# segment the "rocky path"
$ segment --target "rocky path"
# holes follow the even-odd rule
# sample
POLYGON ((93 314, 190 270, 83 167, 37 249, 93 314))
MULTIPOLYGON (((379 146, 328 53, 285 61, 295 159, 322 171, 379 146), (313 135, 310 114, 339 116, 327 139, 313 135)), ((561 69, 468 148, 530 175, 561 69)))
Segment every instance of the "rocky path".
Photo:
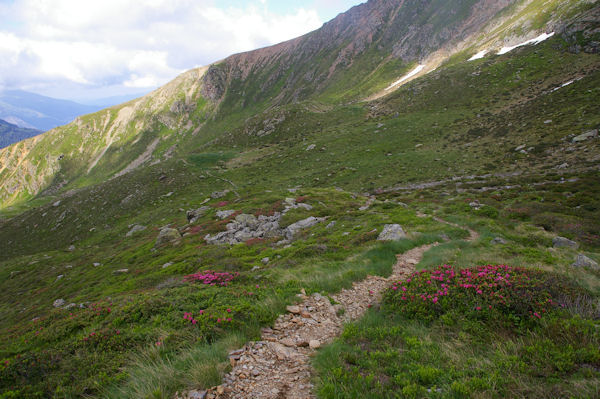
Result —
MULTIPOLYGON (((387 278, 376 276, 370 276, 333 296, 335 306, 325 297, 316 293, 310 296, 303 292, 298 295, 301 303, 287 307, 287 313, 279 316, 272 328, 263 328, 260 341, 248 343, 245 347, 230 353, 229 358, 233 370, 224 377, 223 384, 208 391, 192 391, 176 398, 183 399, 242 399, 253 398, 276 399, 301 399, 314 398, 311 376, 311 357, 319 347, 329 343, 341 333, 345 323, 360 318, 372 306, 380 302, 383 292, 392 282, 404 279, 413 272, 426 251, 433 245, 425 245, 398 255, 391 275, 387 278)), ((479 238, 479 233, 471 229, 434 217, 436 221, 460 228, 466 228, 471 235, 466 241, 473 241, 479 238)), ((419 218, 429 216, 418 213, 419 218)))
POLYGON ((370 276, 359 282, 354 283, 352 289, 345 289, 333 297, 336 305, 332 305, 329 299, 318 294, 307 296, 303 293, 299 295, 301 303, 287 308, 288 312, 277 319, 273 328, 263 328, 261 341, 251 342, 243 348, 230 354, 230 361, 233 367, 232 371, 224 377, 224 384, 196 397, 237 399, 241 398, 257 398, 274 399, 278 398, 301 399, 313 398, 311 379, 311 357, 317 348, 330 342, 341 333, 344 323, 361 317, 369 307, 380 302, 382 293, 392 281, 399 281, 414 271, 414 267, 432 245, 426 245, 411 250, 398 256, 392 275, 387 278, 370 276))

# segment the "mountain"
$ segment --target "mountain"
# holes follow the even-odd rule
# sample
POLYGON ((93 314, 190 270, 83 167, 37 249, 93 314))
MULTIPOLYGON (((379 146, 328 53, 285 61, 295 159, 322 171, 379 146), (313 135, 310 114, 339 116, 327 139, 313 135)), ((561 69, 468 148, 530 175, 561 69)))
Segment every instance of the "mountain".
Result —
POLYGON ((34 129, 22 128, 16 125, 12 124, 0 119, 0 148, 3 148, 17 142, 43 133, 42 131, 34 129))
POLYGON ((597 1, 541 0, 373 0, 347 11, 318 30, 288 42, 232 56, 208 66, 191 70, 144 97, 77 118, 73 122, 0 150, 0 397, 178 398, 317 397, 596 397, 600 378, 598 319, 600 243, 600 103, 600 6, 597 1))
POLYGON ((103 107, 100 106, 79 104, 71 101, 56 99, 20 90, 4 90, 0 92, 0 119, 4 119, 23 127, 33 128, 44 131, 72 122, 77 116, 97 111, 103 107))
MULTIPOLYGON (((370 1, 342 14, 318 30, 296 39, 263 49, 235 55, 215 64, 185 73, 167 85, 139 99, 76 119, 73 123, 56 129, 36 140, 23 143, 19 150, 1 153, 0 187, 12 187, 0 193, 0 203, 9 204, 35 195, 54 184, 66 189, 90 182, 99 182, 131 170, 134 166, 170 157, 177 148, 194 148, 243 126, 246 120, 268 110, 304 101, 332 104, 352 103, 389 93, 386 88, 417 65, 423 65, 423 69, 415 78, 432 71, 462 54, 474 55, 483 48, 491 50, 523 42, 554 28, 558 29, 583 9, 589 9, 594 3, 573 1, 546 2, 539 0, 486 1, 480 0, 427 1, 408 0, 404 1, 370 1)), ((272 120, 248 135, 266 135, 274 130, 283 115, 273 115, 272 120)), ((255 128, 246 123, 245 130, 255 128)))

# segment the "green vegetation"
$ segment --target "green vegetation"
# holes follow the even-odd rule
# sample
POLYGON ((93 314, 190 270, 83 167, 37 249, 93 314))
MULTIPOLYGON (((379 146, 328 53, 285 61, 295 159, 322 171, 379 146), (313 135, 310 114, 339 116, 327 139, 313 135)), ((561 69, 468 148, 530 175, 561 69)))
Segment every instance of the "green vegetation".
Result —
MULTIPOLYGON (((600 127, 598 54, 569 53, 570 44, 558 35, 547 42, 469 63, 458 57, 439 69, 372 103, 355 101, 382 89, 412 66, 400 59, 382 61, 389 49, 372 47, 350 65, 342 64, 324 85, 306 75, 309 70, 327 71, 339 53, 323 51, 295 72, 280 60, 232 79, 218 107, 201 95, 197 70, 185 74, 133 109, 131 103, 80 118, 77 123, 58 129, 31 149, 19 143, 27 157, 16 175, 30 167, 45 172, 23 177, 32 190, 3 192, 0 222, 0 397, 110 397, 171 398, 175 391, 217 385, 229 367, 227 352, 259 337, 261 327, 269 326, 301 290, 331 294, 371 274, 389 276, 396 254, 424 244, 438 242, 416 267, 429 273, 444 263, 467 269, 481 265, 504 264, 536 283, 524 287, 530 307, 498 306, 490 314, 471 292, 413 309, 391 292, 380 308, 371 310, 365 319, 349 325, 340 340, 322 350, 316 361, 321 397, 593 397, 599 384, 597 300, 600 293, 599 270, 571 266, 578 253, 600 261, 600 180, 597 138, 574 143, 572 137, 600 127), (282 228, 312 216, 327 219, 299 233, 290 243, 279 243, 282 237, 248 239, 236 245, 207 245, 205 235, 221 233, 238 214, 271 215, 283 211, 288 196, 310 207, 290 210, 278 220, 282 228), (407 240, 384 244, 375 241, 384 224, 399 223, 410 234, 407 240), (155 239, 164 225, 184 232, 180 245, 155 248, 155 239), (145 165, 119 177, 114 175, 140 157, 155 142, 156 151, 145 165), (196 273, 206 276, 228 272, 227 285, 210 285, 184 277, 196 273), (560 235, 576 241, 581 248, 552 248, 552 238, 560 235), (197 220, 188 225, 186 210, 208 207, 197 220), (105 126, 115 127, 114 136, 94 135, 105 126), (543 298, 566 306, 537 308, 543 298), (468 232, 463 226, 476 230, 480 237, 467 243, 468 232), (52 307, 56 299, 64 299, 71 309, 52 307), (224 220, 216 215, 222 210, 236 211, 224 220), (284 85, 291 76, 305 86, 284 85), (107 149, 92 169, 89 164, 107 149), (458 225, 444 224, 433 215, 458 225)), ((451 2, 434 1, 422 14, 439 29, 467 16, 463 7, 451 15, 435 13, 434 7, 451 6, 451 2)), ((9 168, 0 170, 0 180, 8 179, 9 168)), ((226 65, 219 65, 215 73, 226 72, 226 65)))

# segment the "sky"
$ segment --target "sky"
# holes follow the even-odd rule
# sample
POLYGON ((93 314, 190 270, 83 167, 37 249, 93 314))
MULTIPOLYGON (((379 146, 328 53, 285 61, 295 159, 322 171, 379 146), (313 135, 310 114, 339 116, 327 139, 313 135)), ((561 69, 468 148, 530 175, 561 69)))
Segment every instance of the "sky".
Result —
POLYGON ((21 89, 53 97, 82 101, 148 92, 172 79, 180 73, 195 67, 207 65, 235 53, 255 49, 290 39, 319 28, 325 22, 365 0, 24 0, 0 0, 0 89, 21 89))

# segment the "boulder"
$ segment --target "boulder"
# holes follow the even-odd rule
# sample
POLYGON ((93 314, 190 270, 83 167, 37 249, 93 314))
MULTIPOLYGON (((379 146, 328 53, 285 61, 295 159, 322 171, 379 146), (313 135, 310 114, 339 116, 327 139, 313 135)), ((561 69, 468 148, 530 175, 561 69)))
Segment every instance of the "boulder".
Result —
POLYGON ((298 232, 302 230, 313 226, 326 219, 322 218, 317 218, 312 216, 292 224, 285 229, 285 237, 288 239, 292 239, 298 232))
POLYGON ((564 237, 555 237, 553 240, 553 247, 556 248, 571 248, 576 249, 580 246, 579 245, 578 243, 568 239, 564 237))
POLYGON ((492 238, 491 243, 492 245, 507 244, 507 242, 504 238, 500 237, 497 237, 493 239, 492 238))
POLYGON ((58 299, 53 302, 53 306, 56 308, 58 308, 64 306, 66 302, 65 300, 61 298, 62 299, 58 299))
POLYGON ((222 220, 227 218, 233 215, 236 211, 234 210, 224 210, 220 211, 217 211, 216 214, 217 218, 221 219, 222 220))
POLYGON ((230 191, 231 190, 226 190, 222 191, 216 191, 210 194, 212 199, 217 199, 225 197, 230 191))
POLYGON ((125 274, 129 272, 129 269, 121 269, 113 271, 113 274, 117 275, 121 274, 125 274))
POLYGON ((142 231, 146 229, 146 226, 138 225, 136 225, 131 228, 131 229, 126 235, 126 237, 129 237, 138 232, 142 231))
POLYGON ((396 241, 401 239, 406 238, 406 234, 403 229, 399 224, 389 224, 384 226, 383 230, 378 237, 377 240, 382 241, 396 241))
POLYGON ((177 229, 165 227, 160 232, 157 238, 155 243, 155 247, 159 247, 171 244, 172 245, 178 245, 181 241, 182 237, 180 233, 177 229))
POLYGON ((599 263, 594 260, 582 254, 578 254, 580 255, 577 255, 576 259, 572 266, 577 267, 583 267, 595 269, 599 269, 599 263))
POLYGON ((186 212, 186 216, 188 221, 188 223, 195 223, 198 219, 206 214, 211 208, 207 206, 203 206, 203 207, 193 210, 189 210, 186 212))
POLYGON ((577 136, 572 139, 572 142, 575 143, 586 141, 586 140, 598 137, 598 131, 599 130, 595 129, 587 132, 583 134, 577 136))

